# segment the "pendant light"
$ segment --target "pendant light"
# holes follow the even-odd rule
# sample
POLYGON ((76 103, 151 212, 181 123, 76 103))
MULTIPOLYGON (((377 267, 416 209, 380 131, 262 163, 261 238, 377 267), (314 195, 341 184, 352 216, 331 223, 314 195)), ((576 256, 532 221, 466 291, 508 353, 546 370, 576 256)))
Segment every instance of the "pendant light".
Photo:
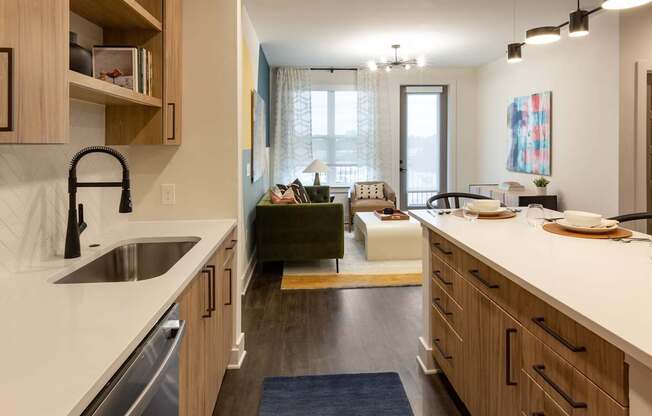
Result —
MULTIPOLYGON (((517 63, 522 61, 522 43, 516 42, 508 44, 508 56, 507 63, 517 63)), ((517 38, 516 37, 516 0, 513 0, 513 39, 517 38)))
POLYGON ((526 38, 525 42, 532 45, 549 44, 560 40, 561 36, 560 32, 560 28, 555 26, 545 26, 531 29, 526 32, 526 38))
POLYGON ((589 15, 587 11, 580 8, 580 0, 578 0, 577 5, 577 10, 570 14, 569 23, 569 37, 581 37, 589 35, 589 15))
POLYGON ((652 0, 607 0, 602 3, 602 8, 612 10, 619 10, 632 8, 641 6, 652 2, 652 0))

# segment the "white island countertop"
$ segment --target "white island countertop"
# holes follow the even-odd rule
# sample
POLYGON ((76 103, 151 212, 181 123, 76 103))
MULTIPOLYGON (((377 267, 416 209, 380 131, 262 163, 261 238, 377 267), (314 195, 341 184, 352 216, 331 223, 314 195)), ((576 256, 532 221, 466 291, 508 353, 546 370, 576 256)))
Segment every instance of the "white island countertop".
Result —
POLYGON ((36 270, 0 276, 0 314, 3 318, 3 335, 0 344, 0 414, 16 416, 52 416, 79 415, 119 368, 209 259, 236 224, 235 220, 129 222, 126 227, 105 235, 98 249, 84 249, 82 258, 67 260, 55 259, 36 270), (53 284, 52 282, 116 247, 125 243, 140 241, 174 240, 175 237, 199 237, 200 241, 165 274, 156 278, 134 282, 71 284, 53 284))
POLYGON ((652 369, 652 250, 648 243, 636 242, 628 244, 607 240, 581 239, 551 234, 539 228, 530 227, 525 220, 525 210, 515 218, 504 220, 478 220, 472 223, 453 215, 433 215, 426 210, 416 210, 409 212, 425 226, 437 232, 477 257, 522 287, 550 304, 619 348, 646 366, 652 369))

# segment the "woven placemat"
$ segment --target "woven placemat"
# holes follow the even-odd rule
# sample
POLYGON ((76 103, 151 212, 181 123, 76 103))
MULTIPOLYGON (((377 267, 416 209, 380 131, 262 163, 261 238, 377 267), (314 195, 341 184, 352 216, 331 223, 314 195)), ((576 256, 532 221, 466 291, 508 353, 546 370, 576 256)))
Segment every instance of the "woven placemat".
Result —
POLYGON ((559 235, 578 238, 587 239, 603 239, 626 238, 630 237, 634 234, 627 229, 619 228, 616 229, 607 233, 595 234, 589 234, 570 231, 555 223, 549 223, 544 225, 543 224, 543 229, 548 232, 559 235))
MULTIPOLYGON (((507 219, 511 218, 516 217, 517 214, 509 210, 507 210, 497 215, 482 215, 481 213, 478 219, 487 220, 494 220, 507 219)), ((451 213, 461 218, 464 218, 463 212, 462 208, 454 211, 451 213)))

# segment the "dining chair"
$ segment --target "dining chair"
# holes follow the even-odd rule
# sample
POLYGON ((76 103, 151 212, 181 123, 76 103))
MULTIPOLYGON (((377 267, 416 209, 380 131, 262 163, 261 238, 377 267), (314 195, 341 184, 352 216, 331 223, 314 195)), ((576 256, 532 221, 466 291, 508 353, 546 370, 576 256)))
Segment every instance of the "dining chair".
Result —
POLYGON ((610 218, 612 220, 616 220, 622 223, 625 222, 643 220, 652 220, 652 212, 639 212, 641 213, 636 213, 628 214, 617 216, 610 218))
MULTIPOLYGON (((460 199, 488 200, 492 199, 492 198, 482 195, 468 193, 454 192, 449 193, 444 193, 436 195, 430 198, 426 203, 427 209, 432 209, 441 208, 440 204, 443 202, 445 209, 451 209, 450 198, 454 201, 455 208, 460 208, 460 199)), ((501 207, 505 205, 501 203, 501 207)))

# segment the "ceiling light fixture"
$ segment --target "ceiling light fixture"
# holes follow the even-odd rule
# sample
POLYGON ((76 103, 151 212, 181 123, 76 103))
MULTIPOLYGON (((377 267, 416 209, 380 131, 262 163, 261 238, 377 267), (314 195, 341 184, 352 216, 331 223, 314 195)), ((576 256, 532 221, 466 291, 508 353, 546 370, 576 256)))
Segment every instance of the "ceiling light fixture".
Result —
POLYGON ((569 23, 569 37, 581 37, 589 35, 589 15, 588 11, 580 9, 580 0, 577 0, 577 10, 570 14, 569 23))
POLYGON ((526 38, 525 43, 532 45, 536 45, 547 44, 555 42, 560 40, 561 36, 560 32, 560 28, 556 26, 545 26, 531 29, 526 32, 526 38))
POLYGON ((400 49, 400 45, 396 44, 391 46, 394 50, 394 60, 388 60, 385 58, 381 58, 378 62, 374 61, 368 61, 367 66, 371 71, 375 71, 380 68, 384 69, 386 72, 390 72, 393 67, 402 67, 406 70, 410 69, 415 65, 419 67, 424 67, 426 64, 425 57, 420 56, 415 59, 409 59, 405 57, 400 57, 399 59, 398 50, 400 49))
POLYGON ((652 0, 607 0, 602 3, 602 8, 610 10, 619 10, 632 8, 641 6, 652 2, 652 0))
MULTIPOLYGON (((507 59, 508 63, 517 63, 522 61, 522 43, 518 42, 508 44, 508 49, 507 53, 509 58, 507 59)), ((513 0, 513 39, 516 40, 516 0, 513 0)))

